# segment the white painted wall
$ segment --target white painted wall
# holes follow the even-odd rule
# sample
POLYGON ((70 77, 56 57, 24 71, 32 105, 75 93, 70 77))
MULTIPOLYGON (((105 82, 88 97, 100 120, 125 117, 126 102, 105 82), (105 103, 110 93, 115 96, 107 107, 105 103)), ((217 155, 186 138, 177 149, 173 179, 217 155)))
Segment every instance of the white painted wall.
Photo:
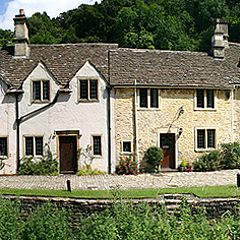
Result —
MULTIPOLYGON (((57 156, 58 151, 57 146, 57 138, 54 131, 61 130, 80 130, 79 146, 85 149, 88 144, 92 144, 92 135, 102 135, 102 158, 96 158, 93 162, 93 168, 99 169, 107 172, 108 168, 107 120, 107 97, 106 82, 89 62, 86 62, 82 68, 77 72, 75 76, 70 82, 69 86, 72 91, 72 94, 61 94, 56 104, 38 115, 20 124, 20 151, 21 159, 24 155, 24 136, 43 136, 45 143, 49 142, 51 150, 57 156), (98 79, 99 95, 99 102, 79 102, 78 99, 79 78, 91 78, 98 79)), ((38 65, 24 82, 22 87, 24 92, 23 96, 20 102, 20 117, 26 114, 44 106, 44 103, 31 103, 31 81, 46 79, 50 80, 50 96, 52 101, 59 87, 58 83, 54 80, 42 64, 40 62, 38 65)), ((80 160, 78 168, 84 162, 80 160)))
POLYGON ((13 95, 6 94, 6 90, 7 88, 6 84, 2 81, 0 79, 0 137, 7 137, 8 139, 8 155, 6 160, 4 160, 5 166, 0 172, 0 175, 5 174, 15 174, 16 170, 16 134, 14 122, 15 122, 15 99, 13 95))

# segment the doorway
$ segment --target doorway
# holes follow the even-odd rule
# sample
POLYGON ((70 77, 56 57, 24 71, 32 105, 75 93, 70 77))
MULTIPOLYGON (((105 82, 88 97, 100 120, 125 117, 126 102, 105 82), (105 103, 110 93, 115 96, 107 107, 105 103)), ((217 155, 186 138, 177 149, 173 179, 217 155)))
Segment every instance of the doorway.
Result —
POLYGON ((60 167, 60 173, 65 174, 69 174, 76 173, 77 169, 77 137, 75 136, 59 136, 59 147, 60 167))
POLYGON ((162 134, 161 132, 160 137, 160 146, 162 150, 163 154, 163 157, 161 167, 164 168, 172 168, 172 169, 176 168, 175 163, 175 134, 173 133, 166 133, 162 134))

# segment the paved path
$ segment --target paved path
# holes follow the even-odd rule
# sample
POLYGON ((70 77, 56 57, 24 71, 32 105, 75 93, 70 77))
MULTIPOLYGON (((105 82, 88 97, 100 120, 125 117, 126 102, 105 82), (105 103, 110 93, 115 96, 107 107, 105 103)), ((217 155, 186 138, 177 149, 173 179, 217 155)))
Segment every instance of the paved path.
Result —
POLYGON ((195 186, 204 186, 227 185, 236 185, 236 177, 239 170, 227 170, 225 171, 208 172, 202 173, 198 172, 184 173, 175 172, 175 173, 146 174, 141 174, 136 176, 130 175, 123 176, 107 175, 85 176, 80 177, 73 175, 47 176, 0 176, 0 188, 19 188, 34 189, 38 188, 45 189, 66 189, 66 180, 70 179, 71 183, 72 189, 110 189, 119 186, 124 189, 137 188, 163 188, 172 187, 195 186))

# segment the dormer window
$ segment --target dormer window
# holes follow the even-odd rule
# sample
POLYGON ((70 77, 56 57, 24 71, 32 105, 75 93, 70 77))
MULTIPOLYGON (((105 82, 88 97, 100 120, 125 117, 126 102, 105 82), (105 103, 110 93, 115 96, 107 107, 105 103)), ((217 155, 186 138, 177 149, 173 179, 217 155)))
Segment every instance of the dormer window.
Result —
POLYGON ((214 90, 209 89, 207 90, 201 89, 197 89, 196 92, 196 109, 215 109, 215 101, 214 90))
POLYGON ((94 101, 98 100, 98 80, 94 79, 83 79, 85 80, 80 80, 80 85, 79 83, 80 88, 80 92, 79 97, 80 101, 94 101))
POLYGON ((50 99, 50 88, 49 81, 47 80, 40 80, 38 81, 33 81, 32 86, 32 100, 35 102, 40 102, 49 101, 50 99))

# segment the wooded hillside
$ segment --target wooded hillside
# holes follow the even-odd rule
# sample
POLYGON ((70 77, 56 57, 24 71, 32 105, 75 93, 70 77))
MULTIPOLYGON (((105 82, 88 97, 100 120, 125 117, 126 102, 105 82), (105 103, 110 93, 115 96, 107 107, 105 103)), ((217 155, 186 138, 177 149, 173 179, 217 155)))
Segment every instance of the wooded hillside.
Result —
MULTIPOLYGON (((240 0, 102 0, 101 3, 93 5, 80 5, 78 8, 62 13, 59 17, 51 19, 46 12, 42 13, 36 13, 28 19, 31 43, 47 43, 45 44, 60 43, 97 42, 118 43, 120 47, 163 49, 177 50, 206 51, 209 49, 216 18, 224 18, 229 22, 230 41, 240 42, 240 0)), ((0 29, 0 45, 7 44, 12 37, 12 32, 0 29)))

